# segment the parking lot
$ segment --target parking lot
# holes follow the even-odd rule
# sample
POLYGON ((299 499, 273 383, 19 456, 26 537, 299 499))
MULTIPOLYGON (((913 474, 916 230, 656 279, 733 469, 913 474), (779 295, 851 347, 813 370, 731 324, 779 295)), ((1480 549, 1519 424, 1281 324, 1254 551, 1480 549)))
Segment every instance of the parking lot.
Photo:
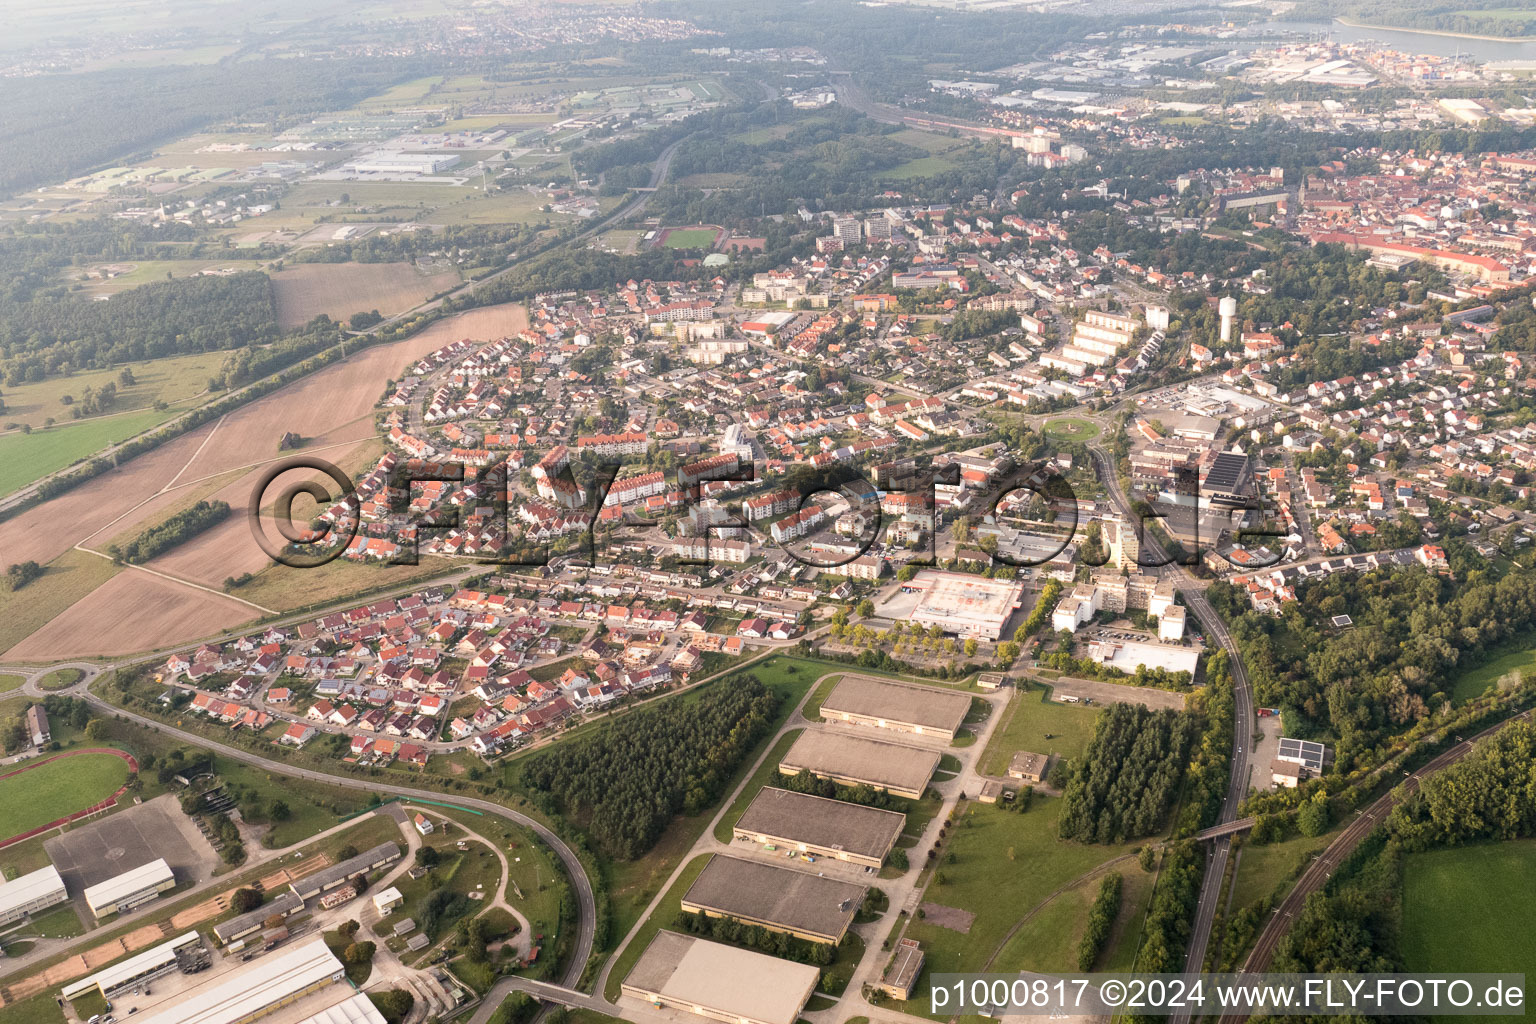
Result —
POLYGON ((182 811, 175 796, 168 794, 140 805, 132 806, 47 840, 44 848, 63 879, 84 920, 93 919, 81 896, 84 889, 162 857, 174 871, 177 882, 200 881, 210 877, 218 857, 182 811))

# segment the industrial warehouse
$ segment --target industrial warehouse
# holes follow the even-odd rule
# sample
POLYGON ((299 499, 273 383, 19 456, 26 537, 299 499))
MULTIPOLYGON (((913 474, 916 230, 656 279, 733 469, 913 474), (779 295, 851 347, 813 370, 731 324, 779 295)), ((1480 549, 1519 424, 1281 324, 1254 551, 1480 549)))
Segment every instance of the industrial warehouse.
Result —
POLYGON ((671 1008, 732 1024, 794 1024, 818 984, 821 972, 815 967, 666 930, 659 931, 621 985, 623 993, 661 1007, 671 1008))
POLYGON ((137 987, 196 961, 206 961, 206 952, 197 931, 190 931, 143 951, 64 987, 61 993, 65 999, 72 1000, 93 990, 109 999, 128 989, 137 987))
POLYGON ((825 721, 887 729, 912 735, 953 741, 972 704, 968 694, 951 692, 928 686, 898 682, 857 675, 847 675, 842 678, 822 704, 819 712, 825 721))
POLYGON ((88 906, 98 920, 112 914, 124 912, 158 898, 161 893, 174 887, 176 883, 173 871, 164 858, 158 858, 85 889, 83 895, 88 906))
POLYGON ((881 866, 904 829, 905 816, 899 813, 766 786, 755 797, 734 827, 735 838, 877 868, 881 866))
POLYGON ((682 911, 716 917, 726 917, 807 940, 835 944, 842 940, 866 892, 864 886, 758 861, 715 854, 681 900, 682 911))
POLYGON ((938 751, 865 738, 847 730, 807 729, 795 742, 780 763, 779 772, 793 777, 803 771, 845 785, 869 785, 909 799, 920 799, 942 758, 938 751))
POLYGON ((136 1024, 248 1024, 344 978, 344 967, 320 936, 312 939, 220 976, 204 986, 181 993, 174 1006, 148 1011, 137 1018, 136 1024))
POLYGON ((922 570, 911 580, 903 583, 876 609, 880 617, 909 620, 925 627, 936 625, 946 633, 994 641, 1001 638, 1008 621, 1023 603, 1024 585, 1019 581, 987 578, 934 570, 922 570))
POLYGON ((64 883, 56 868, 49 865, 6 882, 0 880, 0 925, 8 924, 66 901, 67 895, 64 883))

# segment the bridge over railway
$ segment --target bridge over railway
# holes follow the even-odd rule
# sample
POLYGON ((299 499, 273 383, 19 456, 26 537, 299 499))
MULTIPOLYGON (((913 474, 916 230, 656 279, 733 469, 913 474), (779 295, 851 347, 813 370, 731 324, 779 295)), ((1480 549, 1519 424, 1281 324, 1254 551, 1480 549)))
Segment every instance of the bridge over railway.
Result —
POLYGON ((1219 824, 1196 833, 1194 839, 1201 841, 1215 839, 1250 829, 1255 825, 1255 818, 1251 816, 1219 824))

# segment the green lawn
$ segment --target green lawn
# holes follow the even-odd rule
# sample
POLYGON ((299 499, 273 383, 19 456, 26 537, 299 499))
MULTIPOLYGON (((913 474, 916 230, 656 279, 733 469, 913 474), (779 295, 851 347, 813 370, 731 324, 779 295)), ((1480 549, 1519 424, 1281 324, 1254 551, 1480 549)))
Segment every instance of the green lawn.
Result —
MULTIPOLYGON (((1034 919, 1045 914, 1044 929, 1057 928, 1056 946, 1076 946, 1065 923, 1077 903, 1090 904, 1097 884, 1090 880, 1083 895, 1066 894, 1041 907, 1052 893, 1098 866, 1128 853, 1134 844, 1088 845, 1057 840, 1056 826, 1061 800, 1037 796, 1026 813, 1001 810, 996 805, 970 804, 965 807, 965 818, 954 827, 948 846, 924 894, 925 901, 975 914, 967 932, 942 927, 930 919, 912 920, 905 935, 919 940, 927 951, 927 972, 980 971, 995 952, 1010 953, 1002 944, 1010 929, 1039 907, 1034 919), (1066 896, 1064 909, 1053 906, 1066 896)), ((1038 956, 1053 963, 1062 957, 1062 950, 1044 949, 1038 956)), ((906 1003, 908 1008, 927 1005, 925 994, 906 1003)), ((1133 861, 1123 861, 1122 874, 1138 870, 1133 861)))
POLYGON ((0 674, 0 693, 6 693, 17 689, 23 685, 25 681, 25 677, 20 675, 8 674, 0 674))
POLYGON ((112 444, 121 442, 172 418, 185 410, 174 408, 165 411, 147 410, 74 422, 63 422, 53 427, 26 434, 17 431, 0 435, 0 496, 10 494, 41 478, 86 458, 112 444))
POLYGON ((1099 428, 1091 422, 1077 417, 1062 417, 1045 422, 1044 433, 1049 436, 1071 441, 1087 441, 1099 435, 1099 428))
POLYGON ((674 249, 691 248, 709 248, 713 246, 718 233, 715 229, 707 228, 673 229, 666 238, 665 247, 674 249))
POLYGON ((752 776, 717 824, 714 830, 715 839, 723 843, 732 842, 733 827, 752 800, 762 788, 778 779, 778 765, 793 743, 802 733, 803 729, 793 729, 785 733, 775 744, 756 772, 752 776))
POLYGON ((1003 776, 1013 754, 1021 750, 1073 758, 1080 756, 1088 743, 1098 714, 1098 708, 1058 703, 1046 700, 1048 690, 1042 687, 1032 686, 1016 694, 1003 712, 1003 721, 994 731, 980 760, 979 769, 984 775, 1003 776))
POLYGON ((1536 648, 1507 651, 1480 666, 1459 675, 1452 686, 1451 695, 1454 703, 1460 703, 1481 695, 1488 687, 1496 684, 1500 678, 1510 673, 1536 670, 1536 648))
MULTIPOLYGON (((1536 916, 1536 890, 1530 883, 1536 872, 1536 840, 1440 849, 1409 855, 1403 859, 1402 952, 1408 971, 1536 972, 1536 931, 1530 924, 1536 916)), ((1453 1018, 1460 1021, 1509 1019, 1490 1016, 1453 1018)))
POLYGON ((666 892, 655 913, 646 919, 632 937, 630 943, 614 961, 604 991, 605 998, 615 1002, 619 996, 622 982, 661 927, 670 928, 680 908, 681 897, 693 883, 711 858, 712 854, 701 854, 690 861, 682 871, 677 880, 666 892))
POLYGON ((1248 843, 1242 847, 1232 891, 1232 904, 1234 911, 1247 907, 1273 894, 1278 887, 1297 878, 1313 854, 1327 846, 1335 835, 1331 833, 1316 837, 1296 837, 1280 842, 1260 845, 1248 843))
POLYGON ((48 673, 39 680, 39 686, 48 691, 63 689, 73 685, 81 679, 84 674, 79 668, 61 668, 48 673))
POLYGON ((38 766, 0 782, 0 837, 14 836, 90 806, 109 796, 125 782, 128 776, 128 765, 118 756, 106 754, 79 754, 38 766))

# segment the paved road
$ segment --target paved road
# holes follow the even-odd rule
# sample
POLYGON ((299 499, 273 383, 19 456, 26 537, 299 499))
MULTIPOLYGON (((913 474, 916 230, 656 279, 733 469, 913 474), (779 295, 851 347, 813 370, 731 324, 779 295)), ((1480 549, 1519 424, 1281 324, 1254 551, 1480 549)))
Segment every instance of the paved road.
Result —
POLYGON ((549 846, 560 860, 578 896, 578 931, 576 947, 562 977, 562 983, 572 986, 578 983, 593 949, 595 932, 595 902, 591 883, 579 858, 557 835, 539 821, 491 801, 394 785, 374 779, 328 774, 273 760, 178 729, 111 704, 88 690, 89 677, 70 691, 104 713, 115 716, 272 773, 345 788, 427 801, 443 800, 510 820, 530 830, 549 846))
MULTIPOLYGON (((1169 564, 1160 572, 1176 576, 1186 604, 1200 619, 1209 633, 1228 653, 1234 693, 1234 744, 1228 790, 1224 799, 1218 824, 1235 821, 1238 807, 1248 792, 1249 781, 1248 750, 1254 728, 1252 696, 1240 652, 1222 620, 1206 599, 1202 583, 1191 576, 1180 566, 1169 564)), ((1186 971, 1197 972, 1202 968, 1231 852, 1231 836, 1223 836, 1211 842, 1186 961, 1186 971)), ((1121 488, 1111 455, 1099 445, 1092 443, 1089 447, 1101 478, 1120 512, 1129 519, 1134 515, 1129 501, 1121 488)), ((1160 543, 1148 530, 1142 541, 1143 550, 1153 557, 1142 560, 1164 561, 1168 556, 1160 543)), ((1173 1018, 1176 1024, 1184 1024, 1190 1015, 1184 1013, 1173 1018)))

